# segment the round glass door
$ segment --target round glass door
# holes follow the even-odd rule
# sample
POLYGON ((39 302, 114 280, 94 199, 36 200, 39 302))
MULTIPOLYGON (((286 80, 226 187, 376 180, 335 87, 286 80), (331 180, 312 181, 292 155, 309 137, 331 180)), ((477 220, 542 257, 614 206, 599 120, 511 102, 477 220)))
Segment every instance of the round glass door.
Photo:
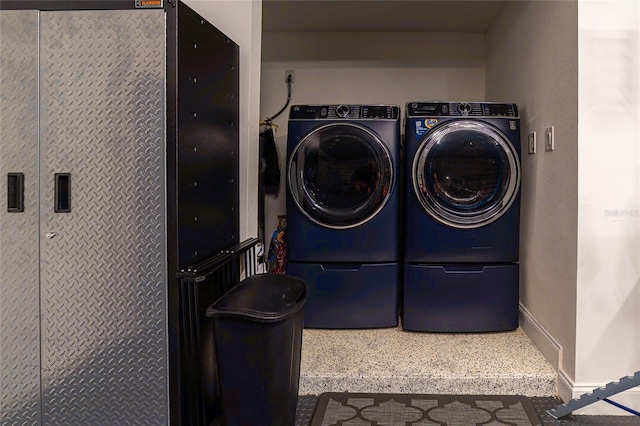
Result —
POLYGON ((288 166, 288 180, 289 190, 296 205, 308 218, 320 225, 331 228, 350 228, 363 224, 372 218, 384 207, 392 190, 394 175, 392 160, 388 149, 374 133, 364 127, 354 124, 329 124, 315 129, 302 138, 291 154, 288 166))
POLYGON ((443 224, 456 228, 476 228, 490 223, 501 217, 512 204, 518 194, 520 182, 520 168, 518 156, 513 146, 503 133, 490 125, 473 121, 457 120, 445 123, 433 129, 421 143, 413 162, 413 188, 420 202, 429 215, 443 224))

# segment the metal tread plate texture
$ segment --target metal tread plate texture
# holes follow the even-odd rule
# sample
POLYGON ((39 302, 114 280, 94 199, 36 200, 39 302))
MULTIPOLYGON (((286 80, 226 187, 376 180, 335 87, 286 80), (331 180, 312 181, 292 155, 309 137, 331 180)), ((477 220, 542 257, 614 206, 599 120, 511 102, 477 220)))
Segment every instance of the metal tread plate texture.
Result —
POLYGON ((38 11, 2 11, 0 14, 0 201, 0 419, 0 423, 23 424, 34 424, 40 421, 39 397, 40 393, 40 361, 38 255, 38 98, 38 11), (7 212, 8 184, 7 173, 24 173, 24 212, 7 212))
POLYGON ((42 163, 41 178, 41 233, 56 232, 56 238, 41 239, 42 351, 43 419, 49 424, 165 424, 168 417, 167 375, 165 175, 165 19, 163 10, 148 11, 78 11, 41 13, 40 51, 41 55, 40 138, 42 163), (53 213, 53 173, 71 173, 71 213, 53 213))

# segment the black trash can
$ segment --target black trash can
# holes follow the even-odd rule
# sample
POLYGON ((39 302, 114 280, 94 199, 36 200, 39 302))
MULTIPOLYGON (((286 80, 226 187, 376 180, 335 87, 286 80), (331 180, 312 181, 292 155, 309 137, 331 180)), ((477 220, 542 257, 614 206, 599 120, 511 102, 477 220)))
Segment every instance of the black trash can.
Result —
POLYGON ((223 421, 226 426, 239 425, 246 426, 294 426, 299 383, 303 322, 303 306, 308 296, 308 285, 302 280, 282 274, 259 274, 247 278, 229 291, 206 310, 206 316, 213 319, 215 355, 216 354, 223 421))

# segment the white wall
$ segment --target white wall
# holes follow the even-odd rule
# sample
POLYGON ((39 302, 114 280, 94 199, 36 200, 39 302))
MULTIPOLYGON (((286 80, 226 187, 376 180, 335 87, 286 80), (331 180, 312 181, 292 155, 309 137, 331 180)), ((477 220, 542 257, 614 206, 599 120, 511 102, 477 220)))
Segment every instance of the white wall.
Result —
POLYGON ((240 241, 257 235, 258 134, 259 130, 260 76, 262 17, 262 0, 184 0, 185 3, 239 45, 240 79, 240 235, 240 241))
MULTIPOLYGON (((640 370, 640 114, 640 4, 636 1, 580 2, 579 13, 579 83, 580 90, 579 119, 579 151, 577 317, 576 370, 573 386, 574 395, 589 391, 594 387, 640 370)), ((640 406, 640 387, 612 399, 636 409, 640 406)), ((597 412, 598 406, 589 412, 597 412)))
MULTIPOLYGON (((330 33, 264 33, 263 38, 262 78, 260 112, 262 118, 272 116, 285 105, 287 94, 285 70, 295 70, 291 105, 325 103, 329 104, 350 103, 392 104, 401 106, 402 111, 407 101, 434 100, 484 100, 484 36, 476 34, 438 33, 330 33)), ((276 140, 282 172, 281 186, 278 196, 267 195, 265 203, 265 234, 268 238, 277 227, 277 216, 285 214, 286 154, 288 110, 273 121, 278 125, 276 140)))
POLYGON ((521 267, 521 303, 526 314, 521 325, 551 362, 572 377, 575 373, 576 306, 578 187, 578 36, 577 1, 528 1, 509 3, 491 28, 487 36, 487 96, 488 100, 511 99, 520 105, 522 129, 522 190, 520 263, 521 267), (548 153, 544 148, 545 129, 554 125, 556 150, 548 153), (538 142, 536 155, 527 154, 527 134, 535 131, 538 142), (530 330, 531 317, 551 337, 547 343, 530 330), (554 338, 564 350, 560 355, 558 346, 553 344, 554 338))

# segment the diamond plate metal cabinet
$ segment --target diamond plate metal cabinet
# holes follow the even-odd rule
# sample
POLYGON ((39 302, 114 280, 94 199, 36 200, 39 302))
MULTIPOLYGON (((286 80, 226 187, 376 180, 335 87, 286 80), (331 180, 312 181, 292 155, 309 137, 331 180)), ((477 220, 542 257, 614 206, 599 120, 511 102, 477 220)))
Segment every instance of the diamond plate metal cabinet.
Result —
MULTIPOLYGON (((238 45, 181 2, 172 0, 157 3, 128 0, 81 0, 73 1, 4 0, 0 1, 0 367, 0 424, 188 424, 191 415, 186 393, 192 383, 185 379, 185 350, 180 285, 175 273, 239 242, 239 158, 238 45)), ((207 394, 206 410, 215 408, 216 391, 207 394)), ((215 377, 215 370, 206 370, 207 376, 215 377)))
POLYGON ((129 11, 76 11, 28 12, 2 11, 2 149, 3 200, 9 201, 7 173, 22 172, 25 177, 24 212, 9 212, 5 205, 2 214, 1 278, 2 290, 2 424, 168 424, 167 273, 165 154, 165 15, 163 10, 129 11))

